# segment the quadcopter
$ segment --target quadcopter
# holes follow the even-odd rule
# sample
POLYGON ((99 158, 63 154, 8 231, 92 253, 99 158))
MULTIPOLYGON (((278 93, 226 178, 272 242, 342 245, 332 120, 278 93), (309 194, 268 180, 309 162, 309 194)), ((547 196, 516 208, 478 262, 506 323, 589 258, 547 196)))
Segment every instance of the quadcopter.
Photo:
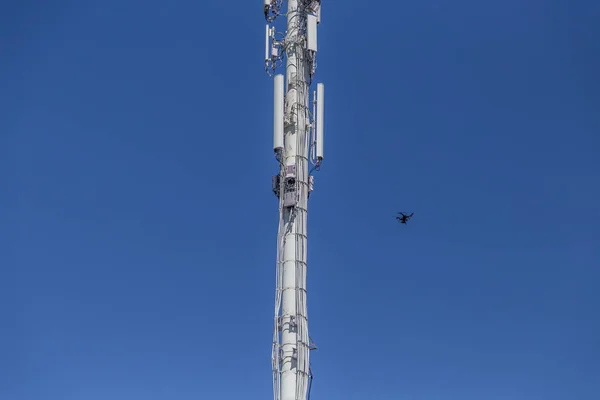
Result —
POLYGON ((399 216, 396 216, 396 218, 399 222, 403 224, 407 224, 407 222, 414 214, 415 213, 408 214, 402 213, 404 212, 398 212, 399 216))

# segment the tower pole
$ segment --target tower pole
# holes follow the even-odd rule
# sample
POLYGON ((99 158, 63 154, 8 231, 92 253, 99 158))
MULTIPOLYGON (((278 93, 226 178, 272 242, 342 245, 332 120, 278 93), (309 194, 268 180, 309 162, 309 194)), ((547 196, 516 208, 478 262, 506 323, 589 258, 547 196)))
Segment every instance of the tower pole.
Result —
MULTIPOLYGON (((312 348, 308 330, 307 298, 306 293, 308 199, 313 187, 311 171, 319 169, 322 159, 322 111, 323 85, 319 84, 314 95, 313 108, 318 110, 317 115, 311 113, 310 90, 316 65, 316 43, 317 25, 320 20, 321 0, 287 0, 287 30, 280 40, 275 28, 267 24, 266 52, 265 59, 267 72, 271 74, 283 61, 285 54, 285 84, 282 75, 275 75, 274 150, 281 169, 273 180, 273 190, 279 198, 279 211, 280 217, 278 237, 277 280, 274 329, 272 354, 274 393, 274 400, 305 400, 309 394, 311 375, 310 364, 310 352, 312 348), (309 169, 312 161, 314 168, 309 169)), ((264 10, 268 22, 272 23, 279 13, 282 6, 282 0, 264 0, 264 10)))
POLYGON ((304 399, 301 393, 297 393, 302 374, 306 372, 298 368, 298 360, 301 350, 297 345, 303 345, 298 337, 298 327, 303 324, 306 330, 306 315, 297 302, 304 289, 300 274, 306 267, 306 261, 303 256, 306 245, 306 202, 307 194, 306 188, 304 153, 302 144, 306 135, 305 128, 305 108, 303 92, 305 85, 303 73, 305 68, 301 55, 302 50, 299 32, 302 16, 298 9, 297 0, 288 0, 288 10, 286 44, 287 61, 286 66, 286 116, 289 121, 284 137, 285 149, 285 164, 288 169, 294 168, 296 173, 296 183, 298 191, 298 205, 284 208, 282 217, 285 229, 283 259, 282 316, 282 330, 281 347, 282 355, 281 378, 281 400, 289 400, 304 399))

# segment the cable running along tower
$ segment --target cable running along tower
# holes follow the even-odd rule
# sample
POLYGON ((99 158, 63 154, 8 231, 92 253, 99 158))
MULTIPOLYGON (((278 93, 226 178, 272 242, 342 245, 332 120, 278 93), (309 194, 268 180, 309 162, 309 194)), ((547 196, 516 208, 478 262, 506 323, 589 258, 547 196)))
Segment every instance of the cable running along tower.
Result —
POLYGON ((274 22, 282 11, 284 0, 264 0, 264 14, 267 21, 265 47, 265 68, 267 73, 274 78, 274 152, 280 168, 278 175, 272 177, 273 191, 279 200, 279 217, 274 328, 272 354, 274 400, 305 400, 310 397, 310 387, 312 380, 310 365, 310 351, 315 348, 309 336, 308 329, 306 280, 307 266, 307 230, 308 198, 313 189, 314 180, 311 172, 319 170, 323 159, 323 121, 324 85, 319 83, 313 91, 313 79, 316 69, 317 37, 317 26, 320 22, 321 0, 287 0, 287 29, 283 32, 278 32, 274 22), (276 70, 285 63, 285 77, 276 70), (312 89, 312 105, 310 98, 312 89))

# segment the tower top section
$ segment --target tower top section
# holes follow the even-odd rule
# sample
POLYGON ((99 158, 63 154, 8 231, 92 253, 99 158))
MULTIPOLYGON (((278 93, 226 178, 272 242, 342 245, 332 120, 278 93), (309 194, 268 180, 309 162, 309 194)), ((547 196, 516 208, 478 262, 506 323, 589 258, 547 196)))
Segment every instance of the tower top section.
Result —
MULTIPOLYGON (((283 4, 283 0, 263 0, 263 7, 266 20, 271 23, 280 15, 283 4)), ((317 15, 320 21, 320 14, 321 0, 297 0, 298 5, 298 9, 306 11, 313 14, 317 15)))
POLYGON ((288 19, 288 26, 286 32, 278 32, 274 25, 275 20, 281 15, 284 0, 263 0, 263 10, 267 23, 266 28, 265 51, 265 71, 271 76, 275 75, 275 71, 283 65, 285 54, 290 51, 293 46, 295 51, 298 44, 306 53, 306 57, 309 61, 310 69, 309 85, 316 69, 317 35, 317 26, 321 21, 321 0, 287 0, 296 3, 294 15, 287 15, 288 19))

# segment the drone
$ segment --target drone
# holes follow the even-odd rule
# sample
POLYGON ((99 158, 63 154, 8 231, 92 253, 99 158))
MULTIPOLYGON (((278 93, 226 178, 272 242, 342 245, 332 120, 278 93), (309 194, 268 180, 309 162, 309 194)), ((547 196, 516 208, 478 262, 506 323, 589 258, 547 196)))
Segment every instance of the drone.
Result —
POLYGON ((408 214, 401 212, 397 213, 399 214, 396 218, 399 222, 403 224, 407 224, 407 222, 414 214, 415 213, 408 214))

